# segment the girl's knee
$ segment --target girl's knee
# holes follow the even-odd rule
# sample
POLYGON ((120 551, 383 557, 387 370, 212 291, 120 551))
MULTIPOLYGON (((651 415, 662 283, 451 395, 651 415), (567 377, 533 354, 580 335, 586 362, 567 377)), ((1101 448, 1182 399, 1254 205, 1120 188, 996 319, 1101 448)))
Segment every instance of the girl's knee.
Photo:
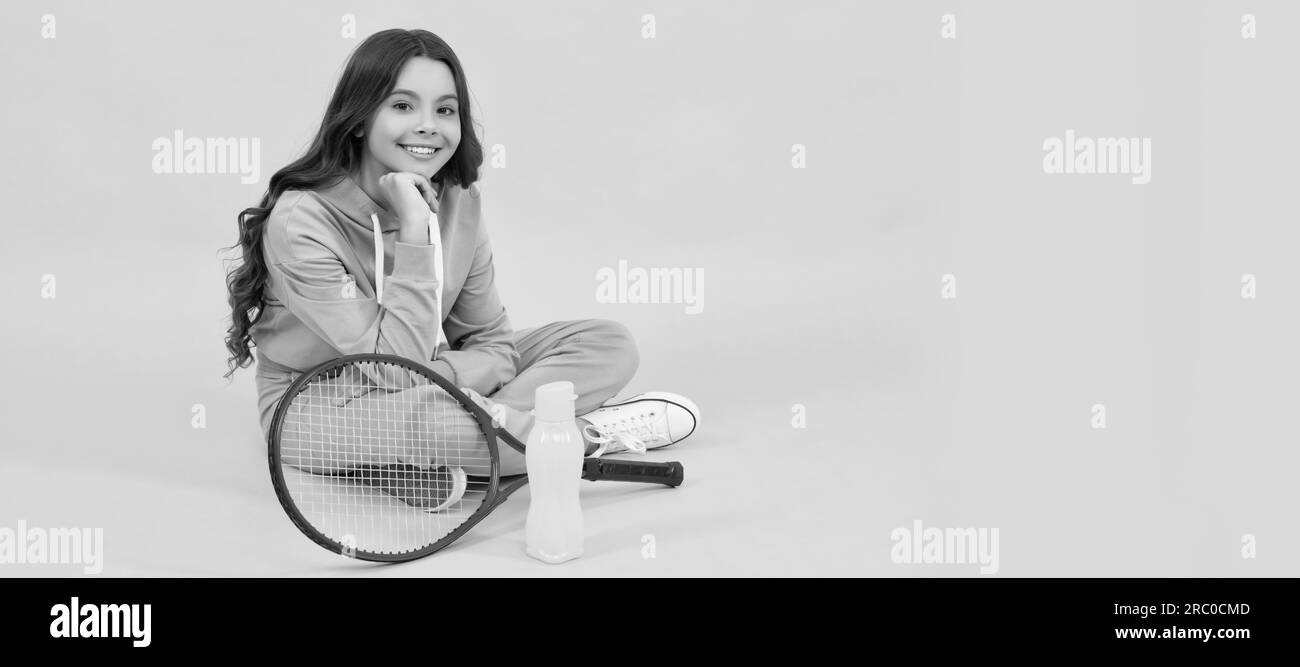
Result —
POLYGON ((613 350, 611 363, 615 370, 628 382, 634 376, 639 366, 639 351, 634 337, 629 328, 619 322, 605 319, 589 320, 590 329, 601 337, 613 350))

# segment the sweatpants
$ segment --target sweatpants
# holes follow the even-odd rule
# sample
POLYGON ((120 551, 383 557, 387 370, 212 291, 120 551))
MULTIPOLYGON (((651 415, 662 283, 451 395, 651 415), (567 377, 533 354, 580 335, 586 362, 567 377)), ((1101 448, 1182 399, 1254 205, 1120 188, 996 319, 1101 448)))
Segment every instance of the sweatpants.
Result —
MULTIPOLYGON (((600 407, 619 393, 631 380, 639 366, 639 354, 633 337, 625 326, 615 321, 600 319, 587 319, 557 322, 516 332, 515 343, 519 356, 516 377, 486 398, 472 391, 465 392, 491 413, 502 415, 501 427, 524 443, 532 427, 535 392, 538 387, 554 381, 571 381, 576 395, 575 414, 579 417, 600 407), (505 406, 494 413, 493 406, 505 406)), ((526 471, 524 455, 501 442, 499 447, 502 475, 520 474, 526 471)))

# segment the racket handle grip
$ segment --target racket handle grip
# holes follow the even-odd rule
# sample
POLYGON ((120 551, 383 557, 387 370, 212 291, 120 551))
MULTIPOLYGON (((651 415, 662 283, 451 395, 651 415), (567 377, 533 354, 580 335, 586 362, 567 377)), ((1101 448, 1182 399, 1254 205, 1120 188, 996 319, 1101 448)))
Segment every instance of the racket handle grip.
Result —
POLYGON ((611 481, 653 483, 674 487, 681 485, 684 480, 684 467, 678 462, 642 462, 594 458, 585 458, 584 462, 582 478, 593 481, 611 481))

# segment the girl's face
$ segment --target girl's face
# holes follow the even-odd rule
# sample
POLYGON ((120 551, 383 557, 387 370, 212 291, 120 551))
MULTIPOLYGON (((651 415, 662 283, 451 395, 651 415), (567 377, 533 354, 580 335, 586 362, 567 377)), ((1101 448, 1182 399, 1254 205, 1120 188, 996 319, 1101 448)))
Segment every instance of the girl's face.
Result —
POLYGON ((439 169, 449 161, 460 141, 461 125, 454 76, 446 63, 425 57, 416 57, 408 60, 399 73, 393 90, 367 123, 364 134, 366 147, 362 157, 362 171, 377 177, 390 172, 415 172, 432 179, 439 169))

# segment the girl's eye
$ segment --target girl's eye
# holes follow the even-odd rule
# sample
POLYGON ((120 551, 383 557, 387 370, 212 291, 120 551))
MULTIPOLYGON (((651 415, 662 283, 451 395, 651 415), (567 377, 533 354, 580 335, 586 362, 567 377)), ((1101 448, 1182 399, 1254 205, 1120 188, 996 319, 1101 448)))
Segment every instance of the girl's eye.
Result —
MULTIPOLYGON (((409 103, 405 102, 398 102, 393 105, 393 108, 401 108, 399 107, 413 108, 409 103)), ((439 111, 448 111, 451 113, 448 115, 454 115, 456 112, 455 108, 444 106, 439 109, 439 111)))

